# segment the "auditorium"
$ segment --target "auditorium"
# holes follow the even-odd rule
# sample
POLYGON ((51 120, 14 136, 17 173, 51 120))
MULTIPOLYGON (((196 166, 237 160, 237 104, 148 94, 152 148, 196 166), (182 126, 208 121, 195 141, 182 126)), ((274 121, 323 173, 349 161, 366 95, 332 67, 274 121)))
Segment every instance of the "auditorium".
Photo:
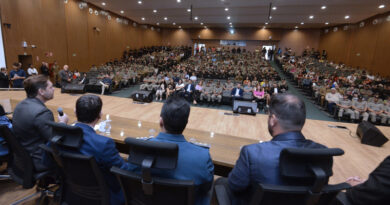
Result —
POLYGON ((390 67, 390 2, 385 0, 85 0, 0 0, 0 204, 49 205, 323 205, 390 205, 390 67))

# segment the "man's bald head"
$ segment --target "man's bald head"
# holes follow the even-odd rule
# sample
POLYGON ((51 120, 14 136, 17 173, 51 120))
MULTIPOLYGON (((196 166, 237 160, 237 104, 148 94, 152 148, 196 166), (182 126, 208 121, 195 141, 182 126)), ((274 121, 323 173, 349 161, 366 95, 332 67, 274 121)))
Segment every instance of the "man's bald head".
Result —
POLYGON ((306 111, 304 102, 296 96, 291 94, 276 94, 271 99, 269 111, 270 111, 270 115, 275 115, 281 128, 285 131, 301 131, 304 125, 306 117, 306 111))

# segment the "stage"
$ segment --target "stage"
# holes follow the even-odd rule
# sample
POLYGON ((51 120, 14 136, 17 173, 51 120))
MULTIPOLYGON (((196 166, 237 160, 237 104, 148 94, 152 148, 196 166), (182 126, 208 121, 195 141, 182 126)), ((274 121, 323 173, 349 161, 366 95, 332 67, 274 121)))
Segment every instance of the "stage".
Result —
MULTIPOLYGON (((267 123, 268 116, 261 114, 255 116, 243 115, 236 116, 230 115, 232 111, 203 108, 192 106, 188 125, 184 134, 189 141, 193 141, 210 145, 210 150, 211 156, 216 167, 216 174, 223 173, 232 168, 239 155, 240 148, 246 144, 257 143, 272 139, 268 132, 267 123), (224 172, 221 168, 227 168, 224 172)), ((356 132, 357 124, 332 122, 315 120, 307 120, 302 133, 306 138, 325 145, 330 148, 340 148, 344 150, 345 154, 339 157, 335 157, 333 169, 334 176, 330 178, 330 183, 337 183, 345 181, 349 176, 359 176, 365 180, 368 175, 386 156, 390 155, 390 142, 386 143, 381 148, 361 144, 360 139, 356 137, 356 132), (351 137, 349 131, 345 129, 331 128, 327 125, 340 125, 345 126, 353 132, 351 137)), ((147 104, 139 104, 133 103, 133 99, 108 96, 101 96, 103 103, 103 120, 108 113, 112 121, 112 130, 109 136, 117 142, 119 148, 123 147, 123 140, 127 137, 146 137, 150 135, 150 129, 156 130, 155 136, 159 131, 158 125, 162 103, 154 102, 147 104)), ((70 117, 70 123, 75 122, 74 110, 76 99, 82 95, 76 94, 61 94, 60 89, 56 89, 54 99, 47 102, 46 105, 57 115, 56 109, 61 106, 70 117)), ((24 91, 0 91, 0 99, 10 99, 12 108, 26 96, 24 91)), ((378 126, 385 136, 390 136, 390 127, 378 126)))

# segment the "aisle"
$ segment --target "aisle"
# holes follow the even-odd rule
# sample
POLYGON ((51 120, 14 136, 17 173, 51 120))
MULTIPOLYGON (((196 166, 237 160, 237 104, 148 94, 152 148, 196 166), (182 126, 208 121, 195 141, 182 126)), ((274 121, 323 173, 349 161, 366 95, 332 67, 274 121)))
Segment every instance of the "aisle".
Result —
POLYGON ((320 120, 331 121, 335 121, 334 119, 328 116, 325 112, 321 110, 309 99, 304 95, 296 88, 294 83, 284 74, 276 64, 272 60, 271 64, 276 70, 281 77, 282 78, 286 79, 289 88, 288 92, 292 94, 296 95, 304 101, 306 106, 307 118, 309 119, 320 120))

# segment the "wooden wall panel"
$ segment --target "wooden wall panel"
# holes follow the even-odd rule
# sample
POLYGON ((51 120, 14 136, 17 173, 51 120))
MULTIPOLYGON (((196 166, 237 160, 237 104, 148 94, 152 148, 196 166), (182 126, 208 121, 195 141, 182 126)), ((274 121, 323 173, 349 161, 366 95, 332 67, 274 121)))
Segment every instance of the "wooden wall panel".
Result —
POLYGON ((219 45, 219 41, 217 42, 212 40, 247 40, 248 50, 253 50, 257 47, 255 42, 261 42, 257 46, 264 44, 273 44, 276 40, 276 46, 284 49, 287 47, 292 48, 297 54, 301 54, 306 47, 318 49, 318 47, 320 36, 320 30, 316 29, 300 30, 276 29, 259 29, 253 28, 235 29, 235 34, 230 34, 228 30, 224 29, 163 29, 162 42, 165 45, 191 45, 196 42, 209 42, 210 46, 215 46, 219 45), (268 42, 270 38, 273 42, 268 42))
POLYGON ((374 16, 364 20, 365 25, 362 27, 359 26, 360 21, 357 24, 351 25, 348 30, 344 31, 342 26, 338 26, 338 31, 333 32, 333 27, 329 29, 329 33, 322 32, 320 39, 320 50, 324 49, 327 50, 329 60, 336 62, 342 62, 354 67, 364 68, 376 74, 377 73, 386 76, 390 75, 390 53, 388 52, 390 48, 390 40, 388 36, 390 36, 390 22, 386 20, 390 12, 374 16), (373 24, 374 19, 378 20, 378 24, 373 24))
MULTIPOLYGON (((69 63, 71 70, 76 69, 80 71, 87 71, 92 64, 101 64, 106 62, 111 59, 120 58, 124 50, 128 47, 132 49, 147 46, 161 45, 161 40, 162 32, 152 31, 149 26, 146 30, 140 26, 133 27, 131 20, 128 25, 116 22, 117 15, 111 14, 112 19, 108 20, 106 16, 89 14, 88 8, 79 9, 79 1, 71 0, 66 4, 61 0, 1 0, 0 5, 2 22, 12 24, 10 29, 3 27, 3 32, 6 56, 7 60, 7 67, 11 68, 12 63, 18 61, 18 55, 27 54, 33 56, 33 62, 38 68, 42 61, 52 62, 56 59, 61 66, 69 63), (38 48, 22 48, 22 41, 26 41, 29 45, 34 44, 38 48), (100 33, 93 29, 94 27, 99 27, 100 33), (53 56, 45 55, 51 52, 53 56)), ((95 10, 101 10, 91 5, 87 5, 95 10)))

